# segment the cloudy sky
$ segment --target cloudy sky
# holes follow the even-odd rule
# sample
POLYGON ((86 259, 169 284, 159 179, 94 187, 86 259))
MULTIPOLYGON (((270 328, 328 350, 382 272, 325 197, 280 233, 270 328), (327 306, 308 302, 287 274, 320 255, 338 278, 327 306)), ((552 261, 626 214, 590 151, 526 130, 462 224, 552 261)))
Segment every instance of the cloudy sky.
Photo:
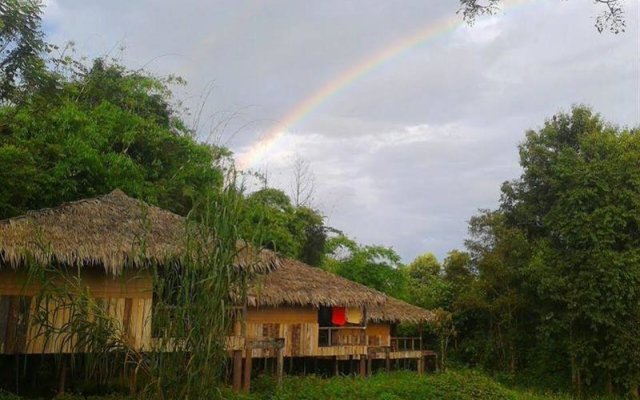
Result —
POLYGON ((461 248, 467 233, 467 220, 480 208, 496 207, 500 183, 520 175, 516 147, 527 129, 536 128, 554 113, 577 103, 589 104, 609 120, 623 126, 640 125, 639 1, 626 0, 627 32, 617 35, 597 33, 592 23, 600 9, 589 0, 529 0, 506 3, 503 13, 478 20, 472 28, 459 21, 456 0, 347 1, 343 0, 310 1, 112 0, 48 0, 44 21, 49 40, 61 44, 73 39, 78 55, 116 57, 131 68, 143 68, 158 74, 179 74, 190 83, 175 93, 194 110, 204 104, 197 120, 201 139, 226 144, 252 169, 266 172, 270 184, 289 190, 292 164, 296 156, 307 160, 316 177, 314 204, 328 217, 328 223, 363 242, 393 246, 406 262, 429 250, 442 259, 451 248, 461 248), (268 144, 262 153, 252 152, 257 143, 268 144))

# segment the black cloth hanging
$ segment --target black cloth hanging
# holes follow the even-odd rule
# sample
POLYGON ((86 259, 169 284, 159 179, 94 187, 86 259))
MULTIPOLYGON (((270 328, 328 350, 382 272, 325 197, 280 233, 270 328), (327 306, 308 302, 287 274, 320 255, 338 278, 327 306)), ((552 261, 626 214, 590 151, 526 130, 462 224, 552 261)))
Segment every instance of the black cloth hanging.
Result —
POLYGON ((320 306, 319 310, 318 311, 318 322, 320 327, 328 327, 332 326, 332 309, 333 308, 329 307, 320 306))

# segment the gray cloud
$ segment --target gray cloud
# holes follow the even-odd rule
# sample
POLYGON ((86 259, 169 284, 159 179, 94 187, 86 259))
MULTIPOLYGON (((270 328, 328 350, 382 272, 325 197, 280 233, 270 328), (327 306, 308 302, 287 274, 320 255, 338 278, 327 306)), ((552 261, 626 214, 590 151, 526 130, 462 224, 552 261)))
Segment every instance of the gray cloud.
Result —
MULTIPOLYGON (((441 258, 452 248, 463 246, 467 221, 477 208, 496 207, 500 183, 519 175, 516 148, 526 129, 539 127, 547 117, 578 102, 589 104, 611 121, 624 125, 640 125, 638 30, 638 2, 627 1, 627 32, 620 35, 598 34, 592 26, 597 9, 584 0, 566 2, 546 1, 527 2, 504 13, 439 35, 386 61, 326 100, 278 141, 255 167, 268 166, 271 182, 286 189, 293 155, 298 153, 310 161, 318 180, 317 204, 328 217, 330 224, 366 242, 394 246, 407 262, 422 252, 433 251, 441 258)), ((176 93, 193 107, 205 88, 213 87, 204 117, 226 110, 240 114, 221 137, 240 154, 300 102, 352 66, 419 29, 454 15, 457 2, 406 0, 400 2, 374 1, 273 2, 255 1, 103 1, 49 0, 44 22, 50 40, 60 43, 73 38, 80 54, 117 56, 132 68, 144 67, 158 74, 179 73, 191 83, 176 93), (250 122, 233 138, 230 133, 250 122)), ((207 135, 207 124, 201 124, 201 135, 207 135)))

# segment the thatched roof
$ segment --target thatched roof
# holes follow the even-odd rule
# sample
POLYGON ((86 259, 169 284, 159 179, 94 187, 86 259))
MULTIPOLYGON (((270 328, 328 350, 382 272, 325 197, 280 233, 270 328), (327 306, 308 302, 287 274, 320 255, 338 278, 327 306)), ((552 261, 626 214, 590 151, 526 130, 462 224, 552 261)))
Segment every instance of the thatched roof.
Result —
POLYGON ((435 321, 435 313, 431 311, 421 308, 391 297, 387 297, 387 301, 382 305, 375 306, 368 309, 368 319, 373 322, 381 322, 402 323, 400 322, 416 323, 431 322, 435 321))
POLYGON ((387 298, 384 294, 347 279, 315 267, 310 266, 298 261, 289 259, 282 259, 279 267, 265 275, 258 276, 257 280, 249 291, 249 306, 276 306, 284 304, 304 306, 308 305, 317 306, 363 306, 382 305, 387 298))
MULTIPOLYGON (((150 263, 161 263, 181 254, 184 249, 187 225, 185 218, 171 212, 129 197, 117 189, 103 196, 66 203, 57 207, 32 211, 22 216, 0 221, 0 266, 7 265, 16 268, 24 264, 27 255, 41 262, 55 261, 73 265, 102 265, 108 273, 119 274, 124 267, 136 267, 150 263)), ((277 257, 271 252, 264 251, 259 254, 245 245, 239 244, 238 266, 270 269, 277 264, 277 257)))

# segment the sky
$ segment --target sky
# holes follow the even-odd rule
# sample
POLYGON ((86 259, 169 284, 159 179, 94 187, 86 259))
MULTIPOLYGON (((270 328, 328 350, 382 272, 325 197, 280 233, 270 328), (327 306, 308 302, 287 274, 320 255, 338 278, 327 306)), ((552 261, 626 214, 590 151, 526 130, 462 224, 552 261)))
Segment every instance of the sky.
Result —
POLYGON ((326 215, 327 223, 361 242, 393 247, 406 263, 424 252, 433 252, 441 261, 452 248, 463 248, 469 219, 480 210, 497 207, 501 183, 520 176, 517 147, 527 130, 540 128, 547 118, 576 104, 588 105, 619 126, 640 126, 640 1, 625 0, 627 31, 618 35, 597 32, 593 25, 600 8, 589 0, 534 0, 506 1, 500 13, 479 19, 470 27, 456 14, 457 0, 346 1, 144 0, 47 0, 43 22, 48 41, 63 45, 71 40, 78 56, 115 58, 132 69, 144 69, 156 75, 176 74, 187 80, 187 86, 175 88, 176 98, 192 111, 187 117, 202 141, 229 146, 244 169, 265 173, 269 184, 290 192, 295 159, 305 159, 316 178, 312 205, 326 215))

